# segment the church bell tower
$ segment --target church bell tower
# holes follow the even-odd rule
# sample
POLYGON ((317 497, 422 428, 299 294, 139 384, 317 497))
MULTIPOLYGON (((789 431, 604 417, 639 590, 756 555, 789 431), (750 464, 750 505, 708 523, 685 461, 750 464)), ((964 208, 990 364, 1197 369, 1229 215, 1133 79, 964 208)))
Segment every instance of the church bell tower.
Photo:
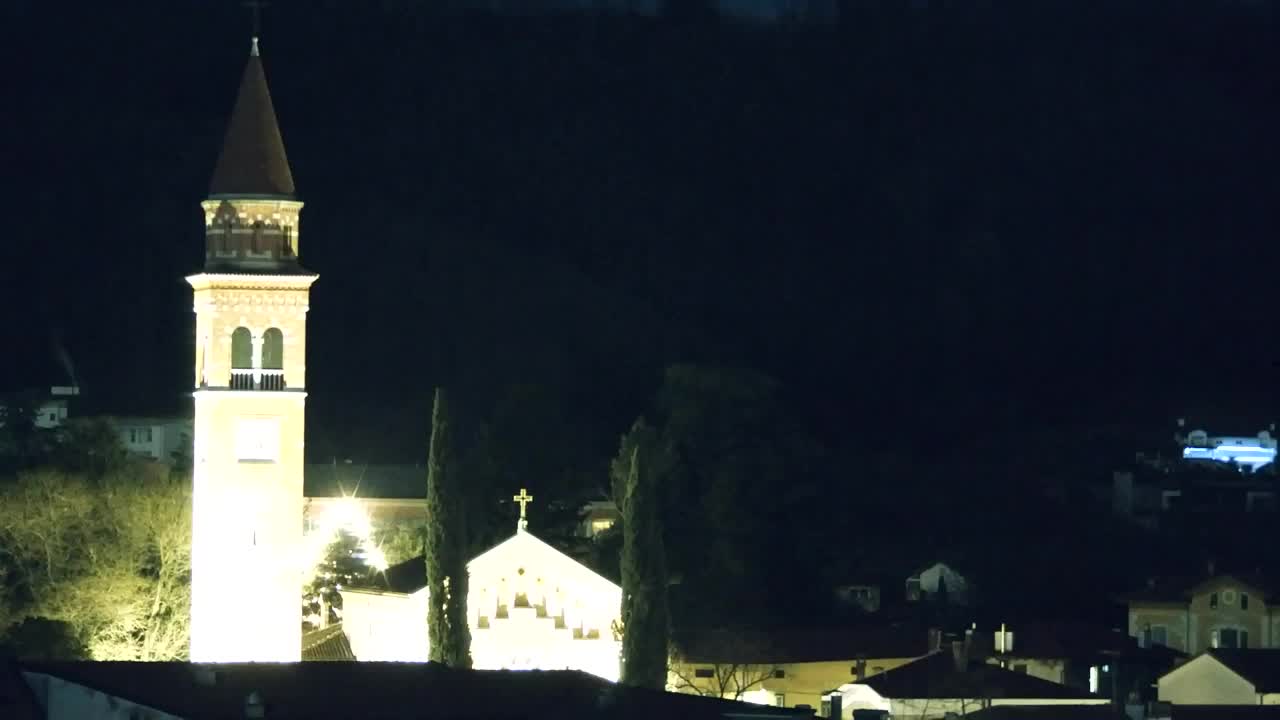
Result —
POLYGON ((310 286, 318 277, 299 266, 299 203, 276 119, 255 36, 207 198, 203 203, 206 239, 204 271, 186 278, 193 288, 196 330, 190 658, 197 662, 260 661, 300 661, 301 627, 305 369, 305 326, 310 286))

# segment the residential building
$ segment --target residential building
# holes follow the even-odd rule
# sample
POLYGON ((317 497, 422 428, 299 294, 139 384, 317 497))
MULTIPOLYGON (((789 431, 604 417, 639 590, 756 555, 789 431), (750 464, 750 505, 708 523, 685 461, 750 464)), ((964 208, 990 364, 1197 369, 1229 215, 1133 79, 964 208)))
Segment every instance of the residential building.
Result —
POLYGON ((587 501, 582 508, 582 526, 580 531, 583 537, 592 538, 609 529, 620 519, 620 510, 612 500, 605 499, 587 501))
POLYGON ((45 430, 57 429, 66 421, 70 414, 70 406, 74 398, 79 397, 79 387, 58 385, 49 387, 48 393, 41 390, 35 390, 13 393, 9 393, 7 398, 0 398, 0 427, 4 426, 6 417, 11 408, 17 410, 21 405, 23 410, 31 413, 31 422, 37 428, 45 430))
POLYGON ((1126 597, 1128 608, 1128 632, 1144 647, 1161 645, 1192 655, 1214 648, 1275 648, 1280 637, 1280 611, 1261 581, 1245 581, 1230 575, 1218 575, 1194 584, 1174 581, 1162 583, 1154 581, 1145 589, 1126 597))
POLYGON ((123 416, 111 416, 106 419, 116 431, 122 447, 131 455, 159 461, 188 465, 193 452, 193 422, 192 418, 174 417, 123 416))
POLYGON ((934 562, 917 570, 907 577, 905 584, 905 595, 909 603, 927 599, 948 605, 963 606, 970 605, 973 600, 973 590, 967 578, 949 565, 942 562, 934 562))
POLYGON ((927 656, 856 683, 840 686, 836 692, 840 697, 841 717, 852 718, 855 712, 864 710, 887 711, 893 718, 943 718, 953 714, 963 716, 981 710, 999 706, 1107 706, 1110 700, 1086 691, 999 667, 971 657, 964 641, 956 641, 949 647, 931 653, 927 656))
POLYGON ((882 673, 927 655, 940 644, 940 633, 914 624, 883 623, 859 626, 755 630, 743 629, 686 630, 673 636, 673 657, 669 669, 669 690, 747 700, 773 705, 817 708, 825 691, 882 673))
POLYGON ((1211 649, 1159 678, 1158 683, 1160 701, 1177 705, 1280 705, 1280 649, 1211 649))

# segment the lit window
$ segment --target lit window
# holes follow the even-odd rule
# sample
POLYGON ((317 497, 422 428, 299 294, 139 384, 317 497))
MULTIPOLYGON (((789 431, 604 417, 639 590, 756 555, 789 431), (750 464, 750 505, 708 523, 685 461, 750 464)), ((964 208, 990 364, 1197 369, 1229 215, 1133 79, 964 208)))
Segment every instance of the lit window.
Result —
POLYGON ((596 519, 591 521, 591 531, 593 535, 603 532, 609 529, 614 525, 614 521, 610 519, 596 519))

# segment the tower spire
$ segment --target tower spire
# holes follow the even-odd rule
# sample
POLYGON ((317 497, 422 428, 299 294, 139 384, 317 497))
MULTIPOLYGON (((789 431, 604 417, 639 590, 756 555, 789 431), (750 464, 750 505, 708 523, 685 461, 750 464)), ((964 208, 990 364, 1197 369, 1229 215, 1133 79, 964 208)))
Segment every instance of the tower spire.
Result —
POLYGON ((238 95, 210 187, 211 195, 293 198, 295 189, 259 52, 260 11, 265 4, 262 0, 248 0, 243 4, 252 10, 253 28, 250 56, 243 75, 238 95))

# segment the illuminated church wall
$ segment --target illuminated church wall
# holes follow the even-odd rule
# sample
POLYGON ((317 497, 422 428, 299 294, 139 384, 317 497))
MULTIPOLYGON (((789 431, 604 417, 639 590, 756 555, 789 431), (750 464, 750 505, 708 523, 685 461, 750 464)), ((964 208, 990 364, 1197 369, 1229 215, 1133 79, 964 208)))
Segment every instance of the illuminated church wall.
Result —
MULTIPOLYGON (((620 617, 621 589, 522 529, 516 535, 470 562, 468 608, 473 664, 478 669, 577 669, 616 681, 619 673, 620 640, 613 634, 620 617)), ((348 588, 343 590, 343 626, 357 659, 364 661, 424 661, 427 656, 426 617, 427 589, 420 587, 410 592, 394 592, 377 588, 348 588)), ((422 563, 422 557, 407 562, 422 563)))

